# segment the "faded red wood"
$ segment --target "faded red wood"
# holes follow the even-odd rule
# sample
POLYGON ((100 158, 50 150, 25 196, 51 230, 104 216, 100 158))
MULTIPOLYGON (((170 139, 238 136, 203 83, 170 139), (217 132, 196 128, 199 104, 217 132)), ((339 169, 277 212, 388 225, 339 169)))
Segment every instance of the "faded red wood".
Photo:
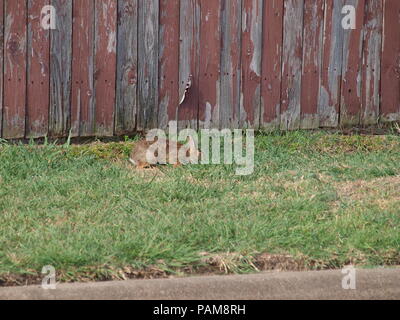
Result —
POLYGON ((115 90, 116 86, 116 43, 117 21, 117 2, 113 0, 95 0, 96 21, 95 40, 95 66, 94 79, 95 101, 95 134, 98 136, 112 136, 114 131, 115 90))
POLYGON ((400 0, 385 0, 384 4, 383 49, 382 55, 381 92, 381 120, 385 122, 400 120, 400 38, 399 34, 400 26, 400 0))
POLYGON ((71 119, 71 132, 73 136, 90 136, 94 135, 94 130, 93 77, 93 57, 94 35, 94 0, 81 0, 74 2, 73 11, 73 50, 72 73, 71 119))
POLYGON ((63 137, 69 134, 71 106, 71 98, 72 44, 72 7, 73 3, 69 0, 52 0, 51 3, 54 7, 56 11, 56 30, 51 30, 50 35, 50 97, 49 120, 49 135, 53 137, 63 137))
POLYGON ((350 29, 344 31, 343 60, 342 82, 341 89, 341 96, 340 119, 341 125, 346 126, 358 125, 360 121, 361 107, 362 100, 361 95, 362 88, 361 84, 362 52, 363 40, 363 30, 365 6, 365 0, 347 0, 345 5, 352 5, 356 10, 356 27, 354 30, 350 29))
POLYGON ((322 70, 318 108, 319 119, 321 127, 337 127, 339 122, 340 102, 341 78, 343 51, 343 41, 342 14, 341 12, 344 5, 344 0, 325 0, 325 9, 323 45, 322 70))
POLYGON ((262 6, 263 2, 258 0, 243 0, 242 19, 242 66, 241 73, 242 78, 241 91, 241 98, 240 119, 239 123, 240 127, 257 128, 259 127, 261 107, 260 109, 261 99, 261 62, 262 40, 262 6))
POLYGON ((383 10, 383 0, 368 0, 366 6, 366 10, 364 26, 363 64, 362 67, 362 100, 361 123, 364 125, 370 125, 378 123, 380 98, 380 81, 381 61, 383 10))
POLYGON ((159 109, 158 118, 159 128, 165 129, 168 125, 169 121, 177 120, 176 115, 179 103, 179 31, 180 17, 179 13, 180 5, 180 0, 160 0, 160 28, 159 51, 160 60, 159 65, 159 109))
POLYGON ((68 132, 71 114, 72 136, 114 135, 114 110, 117 109, 115 133, 122 134, 156 126, 166 128, 169 120, 179 120, 179 127, 238 127, 295 129, 299 128, 338 127, 340 118, 343 125, 376 124, 380 115, 383 122, 400 120, 400 2, 396 0, 162 0, 118 0, 123 23, 117 33, 117 0, 74 0, 72 9, 72 0, 52 0, 63 26, 53 32, 49 50, 49 31, 42 29, 40 11, 50 0, 0 0, 0 24, 4 26, 4 38, 0 47, 0 65, 4 70, 0 85, 0 133, 6 138, 39 137, 48 134, 64 135, 68 132), (341 23, 344 15, 341 11, 344 5, 354 5, 356 9, 357 25, 355 30, 343 30, 341 23), (178 106, 190 75, 192 84, 182 105, 178 106), (119 54, 117 71, 116 46, 119 54), (49 69, 52 81, 49 89, 49 69), (50 49, 52 63, 49 67, 50 49))
POLYGON ((266 129, 270 129, 274 130, 279 128, 280 120, 281 88, 282 49, 283 41, 283 22, 284 6, 282 0, 272 0, 270 1, 264 1, 263 36, 262 76, 261 107, 262 116, 261 119, 261 126, 266 129))
POLYGON ((198 120, 200 128, 219 128, 219 117, 220 97, 219 93, 220 85, 220 67, 221 45, 221 31, 220 27, 221 7, 221 0, 200 0, 201 13, 200 32, 200 48, 199 85, 199 118, 198 120))
POLYGON ((26 53, 27 31, 27 4, 25 0, 8 0, 5 4, 5 41, 4 64, 4 99, 3 122, 3 138, 23 138, 25 133, 26 99, 26 53))
POLYGON ((45 30, 41 24, 43 17, 41 14, 42 8, 49 4, 49 0, 28 0, 28 70, 27 74, 28 78, 27 85, 27 121, 26 136, 35 138, 46 136, 48 132, 50 92, 50 77, 49 73, 50 55, 50 47, 49 30, 45 30))
POLYGON ((199 87, 199 74, 200 26, 200 4, 199 0, 180 0, 180 54, 179 77, 179 97, 182 97, 186 87, 188 79, 191 75, 192 85, 188 91, 185 99, 178 109, 178 128, 190 127, 197 130, 198 122, 198 113, 199 97, 198 93, 199 87))
POLYGON ((136 126, 137 106, 137 93, 138 71, 138 0, 118 0, 118 12, 117 67, 116 99, 115 132, 116 135, 132 134, 135 130, 136 126))
POLYGON ((221 32, 222 36, 221 61, 221 83, 220 110, 219 114, 220 120, 220 126, 222 129, 227 128, 239 128, 240 104, 241 59, 241 42, 242 0, 230 0, 222 2, 221 32))
MULTIPOLYGON (((3 110, 3 100, 4 102, 3 95, 4 74, 4 64, 3 66, 4 60, 4 32, 0 32, 0 74, 3 75, 3 76, 0 76, 0 139, 2 136, 2 130, 3 110)), ((0 0, 0 24, 1 30, 4 30, 4 0, 0 0)))
POLYGON ((321 74, 322 51, 324 16, 324 0, 305 0, 304 5, 304 28, 303 51, 303 60, 301 86, 302 84, 301 95, 301 129, 313 129, 319 127, 318 105, 319 95, 319 89, 321 74))
POLYGON ((158 116, 158 100, 159 94, 158 87, 159 57, 158 53, 159 31, 159 0, 138 1, 138 102, 137 123, 136 127, 138 131, 142 131, 149 129, 157 128, 158 116))
POLYGON ((303 12, 304 0, 285 0, 284 29, 282 66, 281 109, 281 130, 291 130, 300 128, 301 79, 302 61, 303 51, 302 47, 303 33, 303 12))

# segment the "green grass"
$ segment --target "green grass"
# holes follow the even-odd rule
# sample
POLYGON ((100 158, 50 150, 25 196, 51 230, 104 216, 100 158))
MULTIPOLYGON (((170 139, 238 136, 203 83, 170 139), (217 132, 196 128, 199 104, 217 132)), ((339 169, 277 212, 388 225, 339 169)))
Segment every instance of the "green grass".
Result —
POLYGON ((152 268, 161 272, 181 272, 188 267, 194 268, 206 265, 204 257, 221 256, 222 265, 232 264, 228 271, 239 272, 254 271, 253 258, 262 253, 291 256, 302 260, 307 268, 337 268, 349 263, 365 266, 400 265, 400 137, 395 135, 375 136, 345 136, 327 133, 292 132, 285 134, 265 134, 256 137, 256 167, 253 175, 241 177, 235 175, 235 166, 188 166, 175 169, 169 166, 146 171, 136 171, 125 161, 134 142, 95 143, 87 145, 12 145, 0 141, 0 279, 20 275, 38 274, 44 265, 53 265, 63 281, 82 279, 105 279, 119 277, 124 270, 132 271, 152 268))

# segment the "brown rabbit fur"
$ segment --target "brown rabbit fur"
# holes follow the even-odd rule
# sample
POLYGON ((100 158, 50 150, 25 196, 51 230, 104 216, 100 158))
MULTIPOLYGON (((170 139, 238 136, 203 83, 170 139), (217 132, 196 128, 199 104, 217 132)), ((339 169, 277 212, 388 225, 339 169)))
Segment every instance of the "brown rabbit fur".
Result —
MULTIPOLYGON (((147 159, 147 152, 150 146, 152 146, 158 140, 154 141, 140 140, 135 145, 130 155, 129 161, 139 169, 148 168, 152 166, 147 159)), ((166 146, 166 163, 169 164, 173 161, 170 161, 169 156, 170 144, 173 149, 176 144, 179 153, 180 148, 184 146, 184 144, 178 142, 173 143, 168 140, 165 140, 166 146)), ((176 167, 182 165, 177 158, 176 160, 178 162, 173 166, 176 167)), ((187 151, 187 156, 190 156, 190 150, 187 151)), ((197 151, 197 155, 200 157, 201 153, 197 151)), ((193 143, 193 141, 190 137, 190 142, 193 143)), ((154 156, 158 156, 157 151, 154 156)))

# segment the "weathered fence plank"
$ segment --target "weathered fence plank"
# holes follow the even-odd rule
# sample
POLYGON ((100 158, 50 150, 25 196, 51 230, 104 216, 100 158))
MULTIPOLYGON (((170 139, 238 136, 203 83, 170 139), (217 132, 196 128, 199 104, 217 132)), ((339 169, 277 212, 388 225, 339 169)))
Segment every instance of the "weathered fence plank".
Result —
POLYGON ((198 125, 199 85, 199 70, 200 30, 200 5, 199 0, 181 0, 180 13, 180 54, 179 77, 179 95, 180 99, 183 97, 189 78, 191 78, 191 86, 187 92, 185 99, 178 109, 178 127, 181 128, 190 127, 196 130, 198 125))
POLYGON ((2 133, 3 111, 3 95, 4 73, 4 5, 4 0, 0 0, 0 27, 3 32, 0 32, 0 71, 2 76, 0 76, 0 138, 2 137, 2 133))
POLYGON ((400 25, 400 1, 396 0, 385 0, 384 5, 383 47, 382 60, 381 109, 381 120, 385 122, 396 121, 400 120, 400 39, 399 35, 400 25))
POLYGON ((361 94, 362 88, 362 63, 363 41, 363 31, 365 7, 365 0, 347 0, 345 5, 352 5, 356 10, 356 27, 354 30, 350 29, 344 31, 343 55, 342 72, 341 97, 340 114, 340 121, 342 126, 347 126, 358 125, 360 121, 360 117, 362 100, 361 94))
POLYGON ((240 116, 239 123, 240 127, 251 128, 259 128, 260 124, 261 100, 261 68, 262 46, 262 31, 263 1, 257 0, 243 0, 242 19, 242 33, 241 78, 241 97, 240 116))
POLYGON ((219 119, 220 117, 220 128, 239 128, 240 95, 241 67, 241 63, 240 59, 241 53, 241 18, 242 0, 225 0, 222 2, 221 31, 222 42, 221 53, 221 85, 219 119))
POLYGON ((322 47, 323 41, 324 9, 324 0, 305 0, 304 5, 304 26, 302 76, 301 83, 301 129, 314 129, 319 127, 318 106, 319 92, 319 88, 321 76, 322 47))
POLYGON ((4 99, 3 122, 3 138, 23 138, 25 134, 26 98, 26 70, 27 24, 27 4, 25 0, 7 0, 5 4, 5 28, 4 77, 4 99))
POLYGON ((201 15, 200 22, 200 47, 199 86, 199 114, 198 118, 199 128, 219 128, 220 92, 220 77, 221 37, 221 0, 200 0, 201 15))
POLYGON ((50 47, 49 30, 45 30, 41 24, 41 11, 44 6, 49 5, 49 0, 28 0, 28 17, 27 66, 27 115, 26 137, 33 138, 46 136, 48 132, 48 121, 50 78, 49 74, 50 56, 50 47))
POLYGON ((112 136, 114 133, 114 115, 115 97, 116 75, 116 44, 117 22, 117 2, 113 0, 95 0, 95 43, 94 88, 95 122, 95 134, 98 136, 112 136))
POLYGON ((292 130, 300 128, 301 96, 301 81, 302 59, 303 51, 302 47, 303 43, 303 16, 304 0, 285 0, 284 33, 282 67, 282 90, 281 97, 282 101, 281 108, 281 130, 292 130))
POLYGON ((342 16, 341 12, 344 4, 344 0, 325 0, 325 17, 324 26, 322 72, 318 110, 321 127, 337 127, 339 123, 340 101, 341 83, 343 48, 343 39, 342 16))
POLYGON ((118 21, 117 60, 117 74, 116 97, 115 134, 120 135, 134 132, 136 127, 137 100, 138 52, 138 0, 118 0, 118 21))
POLYGON ((56 29, 50 31, 50 98, 49 121, 49 135, 55 137, 67 136, 70 125, 71 100, 72 42, 72 1, 68 0, 52 0, 52 4, 56 10, 57 15, 56 24, 56 29))
POLYGON ((72 73, 71 115, 71 130, 72 136, 94 136, 95 117, 94 112, 94 88, 93 84, 94 68, 94 13, 95 8, 93 0, 82 0, 78 1, 74 1, 73 12, 73 50, 72 73))
POLYGON ((148 0, 144 1, 139 1, 138 42, 138 100, 137 129, 140 131, 157 127, 158 115, 158 62, 159 18, 159 4, 158 0, 148 0))
POLYGON ((159 48, 159 73, 159 105, 158 118, 159 128, 166 129, 168 126, 169 121, 177 121, 176 116, 179 104, 179 33, 180 17, 179 13, 180 9, 180 0, 160 0, 160 25, 159 48))
POLYGON ((267 130, 277 130, 280 126, 280 115, 281 93, 281 82, 283 34, 283 26, 284 4, 283 0, 274 0, 270 1, 264 1, 263 30, 262 82, 261 99, 261 127, 267 130))
POLYGON ((369 0, 366 4, 366 9, 364 27, 363 63, 362 66, 362 99, 361 120, 361 124, 366 125, 370 125, 377 124, 379 117, 380 91, 381 59, 382 37, 383 9, 383 0, 369 0))

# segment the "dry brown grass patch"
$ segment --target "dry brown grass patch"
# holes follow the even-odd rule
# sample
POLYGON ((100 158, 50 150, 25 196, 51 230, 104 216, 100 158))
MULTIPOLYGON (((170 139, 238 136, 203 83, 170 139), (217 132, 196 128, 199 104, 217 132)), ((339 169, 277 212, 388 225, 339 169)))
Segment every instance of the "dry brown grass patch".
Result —
POLYGON ((341 198, 348 198, 355 201, 370 199, 375 199, 378 197, 382 198, 383 197, 392 199, 400 197, 400 176, 395 176, 393 177, 384 177, 366 181, 367 180, 361 180, 351 181, 336 183, 335 187, 338 193, 341 198))

